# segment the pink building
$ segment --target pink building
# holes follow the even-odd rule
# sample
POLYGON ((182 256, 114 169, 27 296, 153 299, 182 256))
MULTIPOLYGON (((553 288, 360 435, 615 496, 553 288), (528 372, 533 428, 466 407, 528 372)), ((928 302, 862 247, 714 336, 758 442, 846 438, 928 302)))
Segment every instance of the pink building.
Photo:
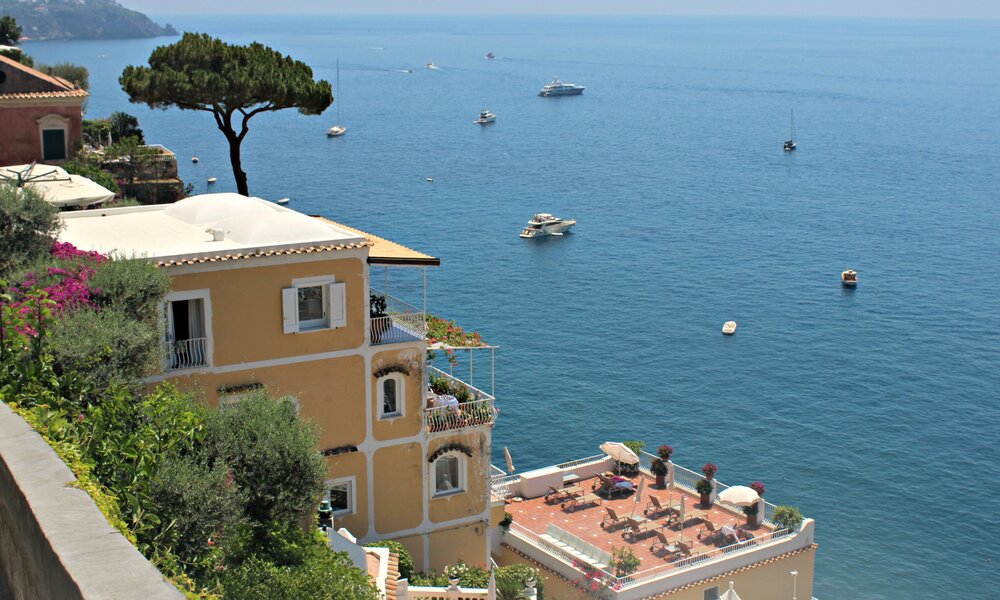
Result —
POLYGON ((34 162, 57 163, 71 156, 82 144, 82 105, 89 94, 66 80, 43 73, 0 55, 0 167, 34 162))

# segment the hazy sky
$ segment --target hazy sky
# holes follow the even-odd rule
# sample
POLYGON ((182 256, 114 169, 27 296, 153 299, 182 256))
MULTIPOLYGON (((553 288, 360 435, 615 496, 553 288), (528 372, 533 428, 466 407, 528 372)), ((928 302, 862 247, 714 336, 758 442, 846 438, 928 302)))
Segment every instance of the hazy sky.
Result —
POLYGON ((152 14, 209 13, 320 13, 365 14, 618 14, 709 15, 802 16, 863 16, 1000 18, 1000 0, 591 0, 294 0, 120 0, 125 6, 152 14))

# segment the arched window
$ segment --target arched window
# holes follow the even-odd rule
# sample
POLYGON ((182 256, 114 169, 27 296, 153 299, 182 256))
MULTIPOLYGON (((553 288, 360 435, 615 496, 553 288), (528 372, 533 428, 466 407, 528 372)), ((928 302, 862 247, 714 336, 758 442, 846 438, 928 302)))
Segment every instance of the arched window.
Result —
POLYGON ((378 392, 379 414, 379 419, 388 419, 403 416, 403 411, 405 404, 405 380, 402 374, 397 372, 393 372, 381 377, 377 380, 378 392))
POLYGON ((463 455, 449 453, 438 458, 432 463, 433 491, 433 496, 442 496, 465 492, 465 460, 463 455))

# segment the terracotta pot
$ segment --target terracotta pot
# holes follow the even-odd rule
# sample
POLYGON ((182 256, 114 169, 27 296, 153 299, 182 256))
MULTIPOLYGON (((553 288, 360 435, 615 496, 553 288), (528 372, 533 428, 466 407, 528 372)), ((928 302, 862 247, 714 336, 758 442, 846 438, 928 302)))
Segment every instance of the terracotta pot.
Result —
POLYGON ((656 478, 655 483, 656 486, 661 489, 666 487, 666 474, 658 474, 654 477, 656 478))
POLYGON ((709 507, 712 505, 711 498, 711 493, 706 494, 700 494, 700 500, 702 507, 709 507))

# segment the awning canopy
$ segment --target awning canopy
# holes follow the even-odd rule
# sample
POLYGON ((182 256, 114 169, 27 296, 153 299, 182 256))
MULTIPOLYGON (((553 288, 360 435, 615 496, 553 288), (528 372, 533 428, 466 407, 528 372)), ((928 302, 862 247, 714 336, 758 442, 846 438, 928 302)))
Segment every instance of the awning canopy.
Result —
POLYGON ((102 186, 84 177, 70 174, 60 167, 40 164, 0 167, 0 181, 10 182, 19 187, 31 187, 42 194, 49 203, 58 207, 78 207, 99 204, 113 199, 115 194, 102 186))

